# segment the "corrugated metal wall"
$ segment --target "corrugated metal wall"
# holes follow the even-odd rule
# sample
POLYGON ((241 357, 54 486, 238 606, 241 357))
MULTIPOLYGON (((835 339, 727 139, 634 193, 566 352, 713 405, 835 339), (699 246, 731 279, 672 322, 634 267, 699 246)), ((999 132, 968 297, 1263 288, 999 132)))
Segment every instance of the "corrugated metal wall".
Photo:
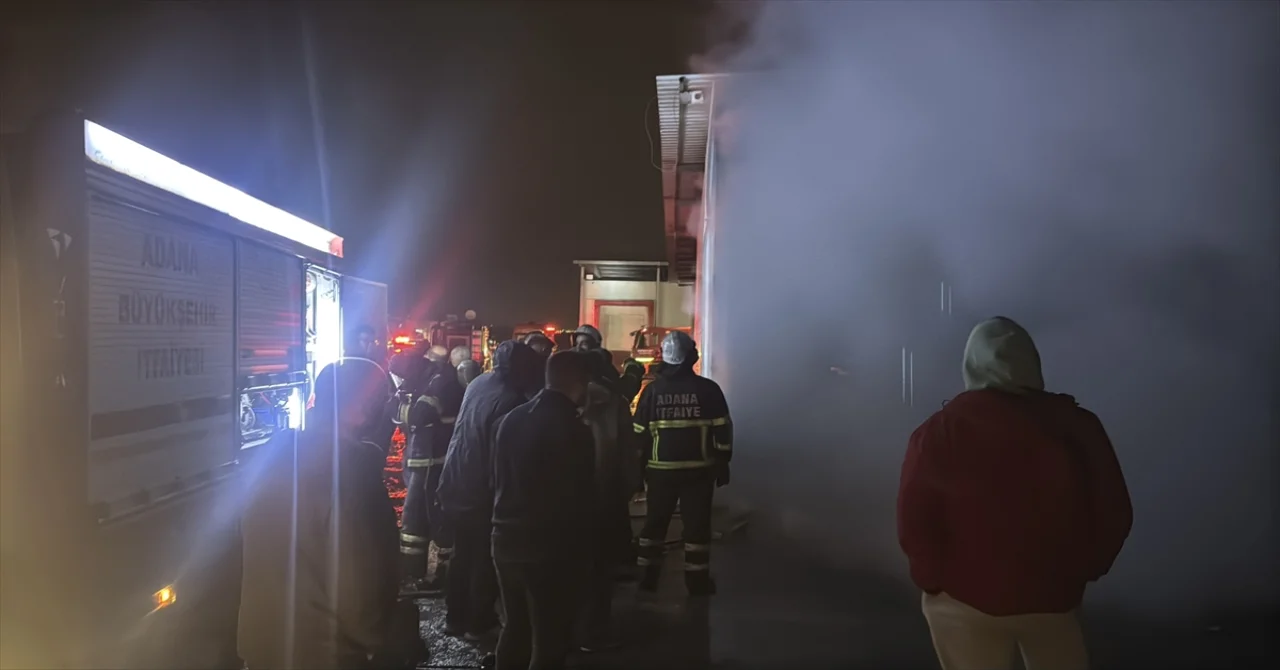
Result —
POLYGON ((91 503, 109 503, 136 496, 155 496, 182 485, 182 480, 205 474, 232 459, 234 363, 234 256, 232 239, 170 217, 157 215, 95 197, 89 203, 90 285, 89 314, 90 368, 89 390, 90 440, 89 494, 91 503))
POLYGON ((305 371, 305 359, 303 348, 303 264, 299 258, 243 240, 237 242, 239 283, 238 326, 238 373, 242 379, 251 376, 305 371))

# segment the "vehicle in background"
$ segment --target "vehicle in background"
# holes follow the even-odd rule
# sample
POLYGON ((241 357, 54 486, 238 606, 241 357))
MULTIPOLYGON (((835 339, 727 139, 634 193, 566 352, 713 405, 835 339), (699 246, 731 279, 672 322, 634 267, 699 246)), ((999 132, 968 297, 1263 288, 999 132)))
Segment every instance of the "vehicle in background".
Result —
POLYGON ((554 324, 546 324, 534 322, 527 322, 513 327, 511 339, 522 341, 533 333, 542 333, 550 338, 559 331, 554 324))
POLYGON ((426 329, 427 335, 426 339, 433 345, 442 346, 451 351, 454 347, 463 346, 470 348, 473 359, 480 363, 485 371, 492 369, 492 354, 496 346, 492 339, 489 326, 478 324, 474 311, 468 310, 465 314, 465 320, 460 319, 455 315, 447 315, 444 320, 434 322, 426 329))
POLYGON ((386 323, 386 287, 340 273, 343 238, 213 179, 80 116, 57 116, 22 133, 0 137, 4 281, 3 466, 4 519, 0 550, 3 554, 5 667, 180 667, 201 653, 211 665, 235 664, 235 623, 239 589, 239 511, 244 498, 241 477, 258 446, 283 427, 302 427, 315 373, 340 356, 346 328, 386 323))
POLYGON ((552 324, 542 324, 534 322, 530 322, 516 326, 513 330, 512 339, 522 341, 532 333, 541 332, 553 342, 553 352, 573 348, 573 329, 561 329, 552 324))
POLYGON ((405 350, 410 349, 418 342, 413 336, 405 334, 398 334, 393 336, 388 344, 388 349, 391 354, 398 354, 405 350))
POLYGON ((687 326, 683 327, 645 326, 632 333, 634 339, 631 350, 631 358, 635 360, 646 367, 646 371, 651 375, 651 369, 655 363, 661 363, 661 342, 668 332, 678 330, 691 334, 692 328, 687 326))
POLYGON ((632 352, 635 332, 647 326, 674 328, 692 326, 693 285, 675 281, 665 261, 574 261, 579 266, 580 285, 579 323, 594 325, 603 335, 603 346, 613 354, 615 364, 620 366, 632 352))

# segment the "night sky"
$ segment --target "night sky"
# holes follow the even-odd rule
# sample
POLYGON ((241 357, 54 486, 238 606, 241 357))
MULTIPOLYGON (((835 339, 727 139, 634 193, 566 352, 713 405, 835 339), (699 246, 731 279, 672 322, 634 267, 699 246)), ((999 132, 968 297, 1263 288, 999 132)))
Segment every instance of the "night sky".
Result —
POLYGON ((474 308, 484 322, 503 324, 545 319, 567 325, 577 317, 577 259, 663 259, 660 173, 650 163, 646 123, 657 140, 653 76, 687 71, 706 33, 701 2, 407 2, 254 2, 38 3, 31 9, 5 9, 3 75, 4 129, 20 128, 35 112, 77 106, 92 119, 270 203, 333 229, 347 238, 348 270, 390 285, 393 313, 437 317, 474 308), (328 217, 322 189, 307 63, 307 35, 327 162, 328 217))

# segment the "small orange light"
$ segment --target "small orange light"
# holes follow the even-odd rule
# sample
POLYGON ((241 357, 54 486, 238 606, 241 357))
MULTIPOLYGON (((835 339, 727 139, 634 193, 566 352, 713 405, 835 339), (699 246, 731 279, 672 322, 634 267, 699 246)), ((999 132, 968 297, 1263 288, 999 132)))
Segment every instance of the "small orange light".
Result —
POLYGON ((549 325, 544 328, 548 332, 555 332, 556 328, 554 325, 549 325))
POLYGON ((394 337, 393 341, 395 344, 404 345, 410 344, 412 340, 407 336, 402 335, 394 337))
POLYGON ((153 594, 153 604, 157 610, 170 606, 176 603, 176 589, 174 585, 170 585, 162 588, 153 594))

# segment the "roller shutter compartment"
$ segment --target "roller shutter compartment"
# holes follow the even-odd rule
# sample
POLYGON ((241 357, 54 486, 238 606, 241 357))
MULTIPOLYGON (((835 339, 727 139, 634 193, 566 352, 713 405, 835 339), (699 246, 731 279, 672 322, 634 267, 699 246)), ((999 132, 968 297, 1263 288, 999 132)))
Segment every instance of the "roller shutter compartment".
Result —
POLYGON ((188 223, 94 197, 89 202, 90 453, 88 486, 90 502, 107 508, 106 515, 185 488, 234 458, 234 249, 232 240, 188 223))
POLYGON ((250 242, 240 241, 238 245, 239 351, 238 367, 241 389, 283 383, 294 373, 305 374, 305 357, 303 351, 303 313, 305 302, 303 291, 303 265, 300 259, 250 242))

